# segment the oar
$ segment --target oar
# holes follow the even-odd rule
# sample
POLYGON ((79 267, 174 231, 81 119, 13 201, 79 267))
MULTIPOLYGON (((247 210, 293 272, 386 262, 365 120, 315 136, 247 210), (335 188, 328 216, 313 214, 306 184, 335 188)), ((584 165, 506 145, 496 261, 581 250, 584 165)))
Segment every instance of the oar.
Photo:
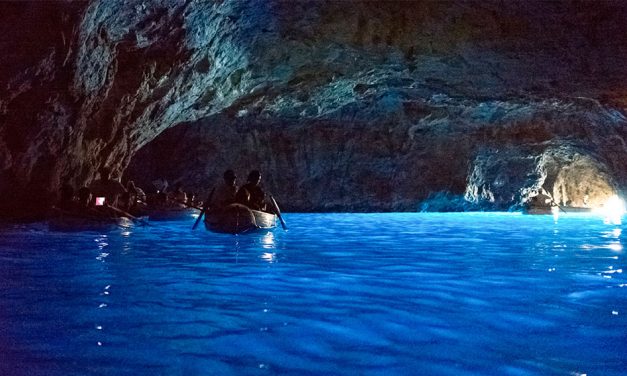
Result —
POLYGON ((543 188, 542 187, 542 191, 550 198, 552 204, 558 207, 562 212, 566 213, 566 212, 560 205, 556 203, 551 194, 543 188))
POLYGON ((214 193, 215 189, 215 186, 211 191, 208 197, 204 203, 199 215, 192 228, 192 230, 195 230, 205 213, 208 209, 214 193))
POLYGON ((120 214, 140 223, 147 226, 151 226, 151 224, 146 221, 134 216, 131 214, 125 211, 108 204, 105 203, 105 207, 109 208, 120 214))
POLYGON ((271 202, 272 202, 274 207, 276 211, 276 213, 284 230, 287 231, 287 226, 281 214, 281 212, 276 201, 272 195, 270 195, 271 202))

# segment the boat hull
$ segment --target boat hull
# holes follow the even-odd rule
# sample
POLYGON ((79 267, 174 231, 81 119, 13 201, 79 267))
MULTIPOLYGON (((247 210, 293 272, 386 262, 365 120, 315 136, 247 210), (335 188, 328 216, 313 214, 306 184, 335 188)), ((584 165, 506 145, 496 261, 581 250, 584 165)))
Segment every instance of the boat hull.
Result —
POLYGON ((192 218, 193 214, 197 212, 195 209, 184 207, 171 207, 173 208, 153 209, 148 209, 147 213, 149 220, 157 220, 155 221, 164 220, 162 221, 171 220, 182 220, 192 218))
POLYGON ((591 208, 575 207, 569 207, 565 206, 559 207, 555 206, 549 207, 535 207, 531 206, 533 207, 528 207, 523 210, 523 214, 538 215, 551 215, 557 212, 561 214, 576 213, 589 213, 593 210, 591 208))
POLYGON ((243 205, 237 204, 232 204, 220 210, 206 213, 204 223, 207 230, 218 233, 241 234, 261 230, 271 229, 276 227, 276 214, 253 210, 243 205))
POLYGON ((50 231, 71 232, 78 232, 89 231, 102 232, 115 230, 121 228, 128 228, 133 226, 132 220, 126 217, 108 218, 101 218, 103 219, 75 216, 69 216, 65 215, 48 219, 48 227, 50 231))

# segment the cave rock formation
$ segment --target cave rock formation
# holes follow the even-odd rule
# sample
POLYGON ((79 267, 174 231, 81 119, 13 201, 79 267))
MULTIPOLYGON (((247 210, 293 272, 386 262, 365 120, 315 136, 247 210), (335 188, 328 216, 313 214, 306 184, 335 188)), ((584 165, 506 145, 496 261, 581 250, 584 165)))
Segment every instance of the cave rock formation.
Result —
POLYGON ((542 186, 558 199, 573 204, 598 203, 615 192, 623 192, 627 182, 624 78, 627 72, 627 5, 619 2, 428 1, 372 1, 186 0, 0 2, 2 69, 0 73, 0 209, 3 215, 35 214, 51 202, 62 182, 80 186, 92 180, 99 166, 109 165, 119 175, 147 183, 155 176, 183 182, 187 189, 204 194, 227 167, 235 169, 241 179, 253 166, 264 171, 264 184, 291 210, 371 210, 508 209, 517 207, 542 186))

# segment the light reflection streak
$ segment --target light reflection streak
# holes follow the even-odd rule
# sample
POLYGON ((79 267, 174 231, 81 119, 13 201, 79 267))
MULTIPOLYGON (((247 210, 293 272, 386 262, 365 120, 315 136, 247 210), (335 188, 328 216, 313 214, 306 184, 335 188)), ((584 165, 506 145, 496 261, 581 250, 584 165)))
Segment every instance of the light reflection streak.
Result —
POLYGON ((97 244, 99 250, 101 250, 108 246, 109 244, 107 241, 107 235, 101 235, 95 239, 94 240, 97 244))
POLYGON ((261 238, 262 247, 265 249, 274 249, 275 247, 275 241, 273 232, 269 232, 261 238))
POLYGON ((622 251, 623 247, 620 243, 612 243, 607 247, 610 249, 618 252, 622 251))
POLYGON ((276 261, 276 254, 274 253, 266 253, 268 252, 264 253, 259 257, 262 258, 264 260, 270 262, 268 263, 272 263, 276 261))
POLYGON ((109 256, 109 253, 103 252, 102 252, 95 258, 98 260, 102 262, 105 262, 105 258, 109 256))
POLYGON ((612 268, 610 265, 610 270, 605 271, 602 273, 611 274, 617 273, 619 274, 623 272, 623 270, 621 269, 612 270, 612 268))

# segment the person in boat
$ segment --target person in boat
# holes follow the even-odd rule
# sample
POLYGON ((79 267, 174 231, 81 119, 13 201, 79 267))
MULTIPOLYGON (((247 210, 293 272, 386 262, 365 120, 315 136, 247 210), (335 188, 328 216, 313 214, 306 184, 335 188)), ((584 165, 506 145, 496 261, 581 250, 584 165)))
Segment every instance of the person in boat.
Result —
POLYGON ((187 194, 182 190, 182 186, 181 183, 176 183, 174 187, 174 190, 168 194, 168 199, 172 201, 173 201, 174 204, 183 204, 187 202, 187 194))
MULTIPOLYGON (((110 208, 103 206, 98 206, 94 200, 91 189, 83 185, 77 192, 77 200, 73 211, 74 215, 83 218, 98 220, 109 220, 112 218, 119 216, 117 213, 110 208)), ((105 202, 106 204, 106 197, 105 202)))
POLYGON ((545 208, 550 207, 552 203, 552 198, 545 194, 544 190, 543 190, 539 192, 538 191, 536 195, 532 197, 531 198, 529 204, 530 207, 539 208, 545 208))
MULTIPOLYGON (((252 209, 257 210, 266 211, 265 193, 260 186, 261 178, 261 173, 257 170, 252 170, 248 176, 247 183, 243 185, 240 189, 240 191, 244 190, 248 192, 249 196, 249 200, 243 200, 243 195, 238 202, 247 206, 252 209)), ((239 191, 238 194, 239 197, 239 191)))
POLYGON ((146 207, 146 195, 144 191, 140 188, 135 185, 134 181, 130 180, 126 184, 127 193, 120 196, 120 200, 122 201, 124 206, 120 207, 134 216, 142 216, 146 207))
POLYGON ((201 205, 198 205, 198 202, 197 197, 195 192, 189 192, 187 195, 187 199, 186 206, 199 206, 202 205, 202 203, 199 204, 201 205))
POLYGON ((237 187, 236 184, 236 175, 233 170, 226 170, 223 175, 223 182, 217 187, 213 201, 215 208, 221 208, 229 205, 236 202, 237 187))
POLYGON ((58 201, 56 206, 57 208, 65 211, 69 211, 73 210, 75 206, 74 195, 74 190, 72 186, 66 183, 61 186, 60 191, 60 197, 58 201))
POLYGON ((167 180, 163 178, 160 178, 153 181, 152 182, 154 189, 155 187, 156 193, 164 192, 167 192, 167 189, 169 185, 167 180))
POLYGON ((92 194, 89 188, 84 186, 79 189, 77 195, 78 199, 77 206, 80 209, 86 210, 90 208, 93 204, 92 199, 92 194))
POLYGON ((250 200, 251 196, 249 192, 249 191, 244 188, 240 188, 237 192, 235 196, 235 202, 242 205, 249 206, 250 204, 250 200))
POLYGON ((109 205, 116 206, 117 204, 118 197, 126 192, 126 189, 119 181, 110 179, 110 169, 106 167, 103 167, 99 169, 100 178, 92 183, 89 188, 94 196, 95 197, 105 197, 105 203, 109 205))
POLYGON ((136 186, 133 180, 129 180, 126 187, 127 191, 133 196, 134 196, 136 200, 141 202, 144 203, 146 202, 146 193, 141 188, 136 186))
POLYGON ((166 208, 169 206, 167 193, 163 192, 159 192, 154 195, 154 196, 149 202, 149 204, 151 208, 162 209, 166 208))

